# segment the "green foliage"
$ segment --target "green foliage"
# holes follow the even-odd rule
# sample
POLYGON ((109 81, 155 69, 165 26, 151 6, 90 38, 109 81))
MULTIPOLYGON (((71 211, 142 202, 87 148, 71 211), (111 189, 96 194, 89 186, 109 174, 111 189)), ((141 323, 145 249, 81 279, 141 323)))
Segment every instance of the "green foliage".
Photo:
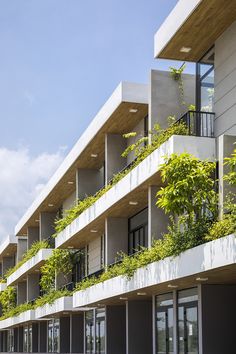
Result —
POLYGON ((229 173, 224 176, 224 178, 229 184, 230 185, 235 185, 236 187, 236 148, 229 158, 225 158, 225 165, 229 167, 229 173))
POLYGON ((44 241, 37 241, 33 243, 32 243, 31 247, 24 255, 21 261, 20 261, 13 267, 9 269, 8 270, 5 275, 6 279, 8 277, 24 264, 26 262, 36 255, 39 251, 39 250, 49 248, 49 245, 47 241, 43 240, 44 241))
POLYGON ((5 290, 0 293, 0 301, 2 309, 3 315, 4 315, 10 311, 15 307, 16 301, 16 290, 14 287, 10 286, 8 286, 5 290))
POLYGON ((71 271, 73 266, 72 259, 72 252, 68 250, 60 249, 54 249, 52 254, 41 268, 41 275, 40 284, 43 290, 47 292, 48 293, 55 290, 55 276, 60 273, 66 278, 66 277, 71 271))
MULTIPOLYGON (((169 127, 166 129, 161 129, 159 125, 155 125, 152 132, 152 142, 148 145, 143 145, 143 138, 139 139, 132 148, 128 149, 127 154, 135 150, 136 159, 132 165, 128 168, 121 172, 113 176, 112 181, 105 187, 98 192, 93 196, 89 196, 82 200, 79 200, 71 209, 66 211, 66 215, 62 218, 55 221, 55 231, 56 229, 55 237, 69 225, 74 220, 87 209, 91 206, 125 176, 155 150, 158 148, 172 136, 175 135, 187 135, 188 131, 185 124, 181 123, 176 124, 174 117, 170 117, 171 121, 169 127)), ((145 136, 145 140, 147 139, 145 136)))
POLYGON ((173 79, 178 82, 180 96, 181 104, 184 106, 186 106, 186 102, 184 100, 184 86, 183 82, 182 75, 186 67, 186 66, 183 62, 183 65, 179 68, 170 67, 170 73, 173 79))
POLYGON ((59 298, 66 296, 70 296, 71 294, 71 292, 67 290, 54 290, 49 293, 42 296, 36 299, 34 304, 34 308, 40 307, 45 305, 46 304, 50 304, 55 303, 53 302, 59 298))
POLYGON ((12 308, 1 316, 0 319, 1 320, 3 320, 7 318, 17 316, 26 311, 30 310, 34 308, 33 304, 29 303, 25 303, 20 305, 19 305, 13 308, 12 308))
POLYGON ((165 158, 165 162, 162 166, 161 171, 162 180, 166 185, 157 192, 157 205, 167 213, 172 213, 178 216, 185 215, 189 215, 190 219, 202 216, 206 217, 210 211, 211 216, 215 216, 216 212, 216 198, 217 196, 214 190, 214 185, 215 181, 212 177, 215 170, 215 163, 200 160, 193 156, 187 153, 184 153, 179 155, 175 154, 165 158))

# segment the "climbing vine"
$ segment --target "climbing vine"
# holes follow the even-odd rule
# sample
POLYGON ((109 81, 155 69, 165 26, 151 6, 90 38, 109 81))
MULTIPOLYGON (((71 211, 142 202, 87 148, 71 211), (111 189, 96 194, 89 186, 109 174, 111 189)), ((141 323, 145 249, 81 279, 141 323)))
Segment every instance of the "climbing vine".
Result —
POLYGON ((178 82, 178 85, 180 97, 180 101, 183 106, 186 106, 186 103, 184 97, 184 85, 182 75, 186 67, 185 63, 183 63, 181 67, 177 69, 178 68, 170 67, 170 73, 172 78, 177 82, 178 82))

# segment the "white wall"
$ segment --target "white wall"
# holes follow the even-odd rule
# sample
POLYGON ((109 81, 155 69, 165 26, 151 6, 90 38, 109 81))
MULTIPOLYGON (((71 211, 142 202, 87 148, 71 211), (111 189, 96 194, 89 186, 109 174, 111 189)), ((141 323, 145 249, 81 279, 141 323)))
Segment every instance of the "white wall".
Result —
POLYGON ((215 122, 215 133, 217 137, 225 132, 228 135, 236 135, 236 22, 234 22, 218 39, 215 44, 215 111, 216 115, 215 122))

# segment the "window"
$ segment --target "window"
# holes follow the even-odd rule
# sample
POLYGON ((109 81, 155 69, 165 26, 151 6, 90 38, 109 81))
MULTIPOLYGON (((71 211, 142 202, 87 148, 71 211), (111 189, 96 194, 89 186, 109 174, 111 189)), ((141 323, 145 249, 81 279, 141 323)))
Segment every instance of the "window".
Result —
POLYGON ((197 106, 197 111, 212 112, 214 111, 214 47, 197 63, 196 71, 197 69, 197 100, 196 98, 197 106))
POLYGON ((59 351, 59 346, 60 332, 59 334, 60 328, 60 323, 59 319, 55 319, 48 321, 48 352, 51 353, 58 353, 59 351))
POLYGON ((10 352, 14 352, 14 331, 15 330, 12 329, 8 330, 7 337, 7 351, 10 352))
POLYGON ((24 326, 23 331, 23 352, 27 352, 31 353, 32 351, 32 325, 27 325, 29 326, 24 326))
POLYGON ((85 313, 85 337, 86 353, 94 353, 94 315, 94 311, 92 310, 85 313))
POLYGON ((194 289, 189 289, 178 292, 178 344, 179 354, 198 354, 198 299, 197 288, 192 288, 194 289))
POLYGON ((148 208, 146 208, 140 212, 129 219, 129 254, 133 254, 141 250, 142 247, 147 247, 148 245, 148 208))
POLYGON ((156 296, 156 354, 170 354, 174 353, 173 342, 173 296, 172 292, 167 294, 156 296))

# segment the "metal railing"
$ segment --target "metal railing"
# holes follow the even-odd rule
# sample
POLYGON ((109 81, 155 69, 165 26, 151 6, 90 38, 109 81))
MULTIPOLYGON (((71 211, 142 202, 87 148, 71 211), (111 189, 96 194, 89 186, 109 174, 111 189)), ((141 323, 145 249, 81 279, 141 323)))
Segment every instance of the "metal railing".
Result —
POLYGON ((190 110, 187 112, 176 121, 176 124, 180 123, 184 123, 187 127, 189 136, 190 135, 202 137, 214 137, 214 121, 215 113, 211 112, 199 111, 190 110))

